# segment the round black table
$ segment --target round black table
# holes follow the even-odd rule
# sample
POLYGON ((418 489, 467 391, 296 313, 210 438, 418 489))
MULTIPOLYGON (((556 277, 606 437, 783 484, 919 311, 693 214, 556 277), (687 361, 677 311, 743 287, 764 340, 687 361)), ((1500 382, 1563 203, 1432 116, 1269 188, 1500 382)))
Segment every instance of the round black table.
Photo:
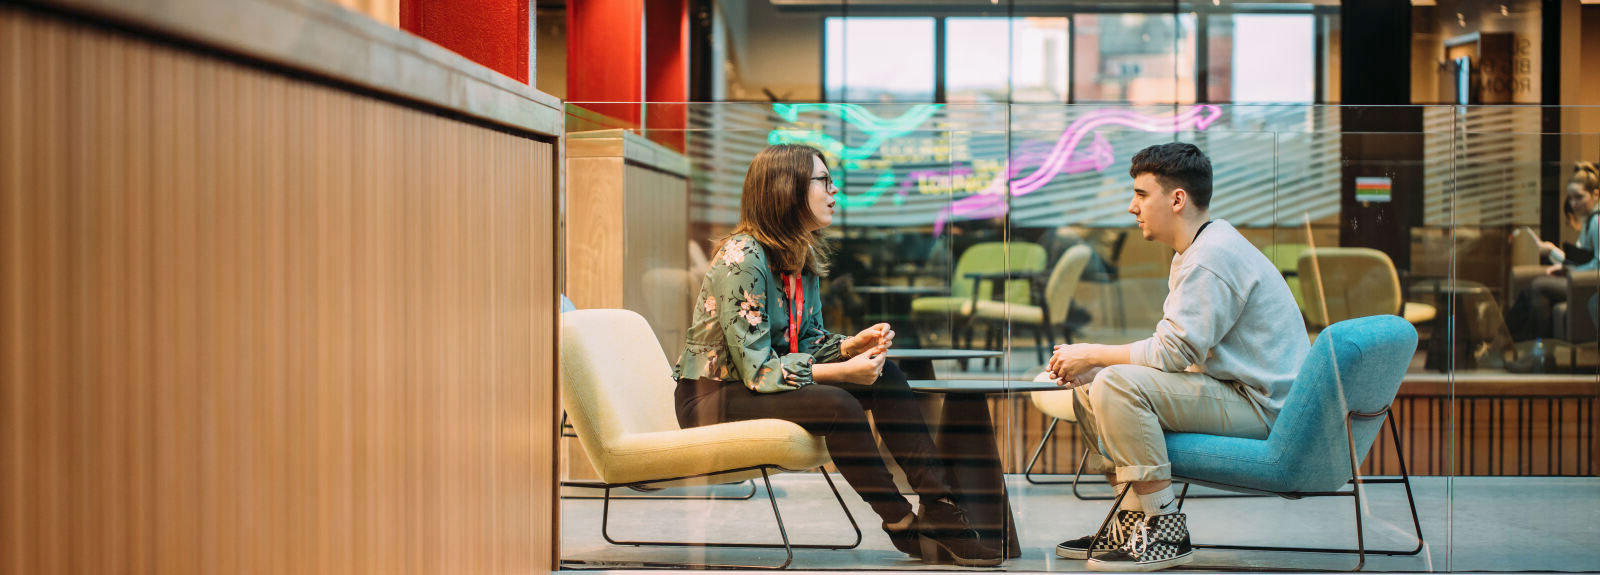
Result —
POLYGON ((909 380, 910 387, 915 391, 929 393, 956 394, 975 394, 984 395, 996 393, 1046 391, 1061 389, 1057 384, 1051 381, 1039 382, 1028 380, 991 380, 952 379, 948 380, 909 380))
POLYGON ((910 380, 936 380, 932 364, 936 360, 948 360, 979 359, 1001 357, 1004 352, 989 350, 948 349, 928 349, 891 347, 887 352, 887 358, 895 361, 910 380))

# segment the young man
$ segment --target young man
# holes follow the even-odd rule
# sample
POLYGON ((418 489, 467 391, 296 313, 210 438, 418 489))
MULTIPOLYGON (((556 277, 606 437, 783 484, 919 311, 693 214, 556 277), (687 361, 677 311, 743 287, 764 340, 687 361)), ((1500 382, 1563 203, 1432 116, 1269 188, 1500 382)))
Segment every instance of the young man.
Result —
POLYGON ((1156 241, 1175 250, 1162 317, 1151 337, 1128 345, 1075 344, 1057 347, 1048 367, 1063 387, 1074 387, 1074 405, 1081 432, 1116 468, 1110 479, 1123 499, 1116 518, 1106 526, 1091 557, 1090 535, 1058 544, 1058 556, 1088 560, 1089 569, 1105 571, 1149 571, 1185 564, 1193 557, 1184 515, 1177 512, 1163 433, 1168 430, 1265 439, 1310 346, 1298 305, 1276 267, 1229 223, 1209 217, 1213 175, 1209 160, 1194 144, 1171 143, 1146 148, 1133 157, 1134 198, 1127 211, 1135 216, 1145 240, 1156 241))

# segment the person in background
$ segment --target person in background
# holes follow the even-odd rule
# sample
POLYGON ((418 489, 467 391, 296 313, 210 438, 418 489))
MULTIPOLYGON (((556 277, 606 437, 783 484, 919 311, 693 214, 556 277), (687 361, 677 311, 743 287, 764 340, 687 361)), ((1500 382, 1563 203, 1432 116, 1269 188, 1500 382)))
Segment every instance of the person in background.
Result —
POLYGON ((1568 253, 1550 241, 1540 241, 1538 245, 1541 256, 1548 256, 1554 263, 1546 271, 1546 276, 1534 279, 1528 291, 1533 299, 1531 309, 1533 320, 1534 337, 1548 337, 1553 334, 1552 309, 1554 305, 1566 301, 1568 292, 1566 276, 1569 272, 1600 269, 1600 259, 1594 256, 1600 249, 1600 170, 1592 162, 1579 162, 1575 168, 1563 199, 1565 209, 1582 219, 1576 247, 1584 253, 1568 253))
POLYGON ((822 231, 832 222, 837 191, 821 151, 806 146, 777 144, 760 152, 751 164, 743 186, 739 224, 715 251, 699 292, 684 349, 674 369, 676 413, 684 428, 720 422, 768 418, 786 419, 823 438, 837 470, 882 519, 884 529, 895 548, 912 556, 947 555, 962 566, 994 566, 1002 561, 1000 544, 984 539, 970 523, 935 452, 931 433, 904 374, 884 357, 895 336, 889 325, 879 323, 849 337, 827 331, 822 322, 819 279, 828 273, 829 254, 822 231), (921 504, 918 513, 901 493, 876 446, 874 428, 907 477, 921 504))

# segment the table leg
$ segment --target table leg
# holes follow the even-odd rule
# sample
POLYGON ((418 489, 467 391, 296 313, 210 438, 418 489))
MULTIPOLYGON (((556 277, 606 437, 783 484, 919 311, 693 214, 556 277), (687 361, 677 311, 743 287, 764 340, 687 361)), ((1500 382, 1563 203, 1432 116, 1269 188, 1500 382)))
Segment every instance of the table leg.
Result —
MULTIPOLYGON (((997 540, 1003 536, 1007 547, 1006 557, 1021 557, 1020 546, 1005 484, 1002 466, 986 395, 979 393, 941 394, 939 414, 932 418, 935 447, 964 509, 986 539, 997 540)), ((900 359, 896 361, 908 379, 936 379, 931 360, 900 359)))
POLYGON ((1021 553, 1013 513, 1010 506, 986 395, 979 393, 954 393, 945 395, 940 421, 935 432, 935 446, 944 461, 947 472, 969 517, 985 539, 1005 541, 1007 557, 1019 557, 1021 553))

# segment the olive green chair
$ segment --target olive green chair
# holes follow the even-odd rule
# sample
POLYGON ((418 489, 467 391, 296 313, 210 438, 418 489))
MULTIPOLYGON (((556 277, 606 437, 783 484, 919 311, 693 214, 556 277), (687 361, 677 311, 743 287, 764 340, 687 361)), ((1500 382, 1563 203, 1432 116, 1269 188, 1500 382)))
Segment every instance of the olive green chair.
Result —
MULTIPOLYGON (((947 296, 927 296, 914 299, 911 308, 913 320, 925 328, 936 325, 942 321, 950 321, 951 331, 957 344, 971 347, 974 311, 980 301, 998 301, 1020 305, 1031 304, 1033 280, 1024 275, 1042 272, 1046 266, 1046 251, 1038 244, 1019 242, 985 242, 973 245, 959 256, 951 281, 951 293, 947 296), (995 286, 1003 286, 1001 297, 995 298, 995 286), (1007 279, 1005 274, 1018 274, 1013 279, 1007 279)), ((924 329, 922 333, 937 333, 924 329)))
POLYGON ((1377 315, 1398 315, 1415 325, 1434 320, 1438 310, 1430 304, 1404 301, 1398 276, 1392 261, 1387 255, 1377 249, 1354 247, 1329 247, 1304 250, 1298 260, 1298 272, 1307 322, 1315 327, 1324 327, 1344 320, 1377 315), (1322 291, 1317 291, 1317 281, 1312 281, 1320 267, 1322 291))

